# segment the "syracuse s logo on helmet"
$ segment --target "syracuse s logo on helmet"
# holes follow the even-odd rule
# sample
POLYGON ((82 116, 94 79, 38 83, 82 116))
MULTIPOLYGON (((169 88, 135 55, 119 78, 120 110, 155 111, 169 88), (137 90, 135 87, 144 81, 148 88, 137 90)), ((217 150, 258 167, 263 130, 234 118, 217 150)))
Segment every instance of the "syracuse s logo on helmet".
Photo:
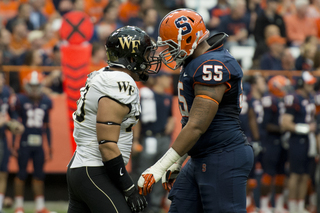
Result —
POLYGON ((184 16, 182 16, 178 18, 174 21, 175 25, 178 29, 181 28, 182 28, 182 35, 185 35, 191 33, 192 29, 191 25, 187 22, 188 20, 188 18, 184 16))
POLYGON ((132 53, 133 53, 137 52, 135 50, 135 48, 138 48, 140 44, 140 40, 132 40, 132 36, 129 36, 125 37, 120 37, 118 38, 121 45, 122 49, 126 49, 125 48, 126 45, 129 50, 130 48, 131 44, 132 46, 132 53))

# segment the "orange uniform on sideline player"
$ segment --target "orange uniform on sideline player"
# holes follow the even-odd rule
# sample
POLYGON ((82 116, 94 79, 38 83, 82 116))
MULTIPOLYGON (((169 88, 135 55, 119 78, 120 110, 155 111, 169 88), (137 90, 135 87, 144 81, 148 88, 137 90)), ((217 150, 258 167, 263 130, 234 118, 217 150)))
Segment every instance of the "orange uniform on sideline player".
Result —
POLYGON ((102 18, 103 14, 103 9, 108 5, 109 1, 110 0, 85 0, 85 12, 91 17, 93 22, 96 23, 102 18))
POLYGON ((139 8, 140 10, 139 0, 127 0, 127 1, 121 4, 119 10, 119 18, 122 22, 126 24, 131 17, 135 17, 138 16, 139 8))
POLYGON ((12 18, 17 15, 19 4, 19 2, 14 0, 4 0, 0 1, 0 18, 3 20, 0 20, 1 21, 2 21, 4 25, 7 21, 8 20, 12 18))
POLYGON ((48 17, 54 14, 56 11, 55 7, 52 1, 53 0, 46 0, 45 3, 45 5, 42 12, 48 17))

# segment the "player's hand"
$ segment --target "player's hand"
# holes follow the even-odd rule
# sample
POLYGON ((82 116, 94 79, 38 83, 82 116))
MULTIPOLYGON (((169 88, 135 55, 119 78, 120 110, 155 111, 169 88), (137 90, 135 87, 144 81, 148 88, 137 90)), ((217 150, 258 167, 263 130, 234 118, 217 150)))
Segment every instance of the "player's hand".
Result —
POLYGON ((153 166, 149 168, 142 173, 138 181, 138 185, 139 193, 145 195, 146 195, 151 192, 154 184, 160 180, 164 172, 161 171, 153 166))
POLYGON ((14 135, 21 134, 23 133, 25 128, 24 129, 23 123, 22 125, 19 121, 13 120, 11 120, 6 123, 9 129, 14 135))
POLYGON ((162 184, 163 188, 169 192, 170 192, 177 177, 180 172, 181 168, 181 165, 177 163, 174 163, 173 165, 169 167, 167 171, 166 171, 162 177, 162 184))
POLYGON ((46 161, 48 161, 52 160, 52 148, 51 147, 48 149, 48 153, 46 157, 46 161))
POLYGON ((310 132, 315 132, 317 128, 317 126, 315 122, 311 123, 310 123, 309 127, 310 125, 310 132))
POLYGON ((148 203, 147 202, 144 196, 139 194, 138 191, 134 185, 129 191, 127 191, 124 193, 126 198, 127 203, 133 213, 137 212, 141 212, 142 211, 146 208, 148 203))
POLYGON ((258 141, 252 141, 251 144, 253 148, 254 154, 254 156, 258 156, 260 152, 264 151, 263 150, 263 149, 260 142, 258 141))

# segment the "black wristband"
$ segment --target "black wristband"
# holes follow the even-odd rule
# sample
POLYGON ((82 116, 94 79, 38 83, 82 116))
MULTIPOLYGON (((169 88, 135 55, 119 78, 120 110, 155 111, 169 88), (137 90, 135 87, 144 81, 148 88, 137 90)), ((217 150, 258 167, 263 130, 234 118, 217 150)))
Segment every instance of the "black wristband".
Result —
POLYGON ((123 159, 121 153, 119 156, 115 158, 105 162, 103 162, 105 167, 107 171, 108 176, 109 176, 113 183, 115 183, 118 188, 125 192, 129 190, 134 186, 133 180, 132 180, 125 167, 123 159))

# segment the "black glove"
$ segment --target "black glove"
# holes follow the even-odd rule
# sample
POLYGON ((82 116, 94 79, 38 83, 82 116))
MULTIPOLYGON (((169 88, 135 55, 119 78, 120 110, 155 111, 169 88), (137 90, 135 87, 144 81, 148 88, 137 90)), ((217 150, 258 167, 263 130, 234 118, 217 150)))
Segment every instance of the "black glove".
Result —
POLYGON ((134 184, 129 190, 124 192, 124 194, 126 198, 127 203, 133 213, 140 212, 144 210, 147 206, 148 203, 147 202, 144 196, 139 194, 137 189, 136 188, 134 184))

